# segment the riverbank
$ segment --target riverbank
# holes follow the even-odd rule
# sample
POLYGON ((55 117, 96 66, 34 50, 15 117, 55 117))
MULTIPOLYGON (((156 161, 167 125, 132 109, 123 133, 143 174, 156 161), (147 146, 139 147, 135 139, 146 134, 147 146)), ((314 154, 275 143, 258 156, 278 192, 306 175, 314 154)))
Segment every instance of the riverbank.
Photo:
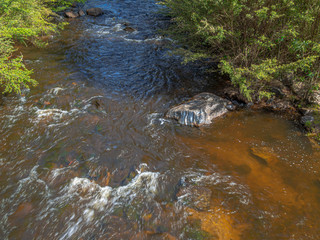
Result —
POLYGON ((318 239, 320 226, 318 219, 320 215, 320 165, 319 161, 320 149, 314 149, 301 127, 280 114, 267 111, 257 111, 245 106, 216 119, 213 124, 200 127, 185 127, 165 117, 169 109, 203 92, 217 92, 225 87, 224 81, 219 74, 208 74, 204 65, 193 63, 182 65, 180 56, 170 55, 166 44, 169 40, 158 32, 167 22, 159 12, 159 7, 153 1, 137 0, 94 0, 87 3, 84 9, 95 7, 101 8, 105 14, 95 17, 85 17, 67 20, 71 23, 60 34, 53 37, 47 48, 21 47, 27 68, 34 69, 33 77, 39 81, 38 87, 23 90, 22 95, 10 94, 3 96, 5 103, 0 106, 0 235, 4 239, 142 239, 192 239, 196 240, 227 239, 244 240, 293 238, 304 239, 306 235, 311 239, 318 239), (125 23, 129 24, 136 31, 125 31, 125 23))

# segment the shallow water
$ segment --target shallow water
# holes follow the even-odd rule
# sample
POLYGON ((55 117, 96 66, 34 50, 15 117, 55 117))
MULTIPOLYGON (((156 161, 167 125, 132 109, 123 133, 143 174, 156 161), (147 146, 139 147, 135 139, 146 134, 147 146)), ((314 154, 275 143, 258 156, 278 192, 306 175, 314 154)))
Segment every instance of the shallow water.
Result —
POLYGON ((167 20, 156 11, 160 8, 151 1, 138 0, 106 1, 89 1, 88 6, 102 7, 107 13, 97 18, 88 17, 70 20, 70 25, 45 49, 22 49, 28 66, 34 69, 34 76, 39 82, 39 86, 25 92, 22 97, 6 96, 0 110, 0 239, 277 239, 318 239, 320 234, 320 151, 312 145, 297 125, 273 113, 255 112, 245 109, 234 112, 214 122, 211 126, 200 128, 184 127, 164 118, 164 114, 170 107, 202 91, 215 91, 220 85, 219 77, 206 74, 199 65, 180 65, 181 59, 169 55, 165 45, 170 40, 161 36, 157 30, 167 24, 167 20), (123 31, 124 23, 128 23, 138 31, 130 33, 123 31))

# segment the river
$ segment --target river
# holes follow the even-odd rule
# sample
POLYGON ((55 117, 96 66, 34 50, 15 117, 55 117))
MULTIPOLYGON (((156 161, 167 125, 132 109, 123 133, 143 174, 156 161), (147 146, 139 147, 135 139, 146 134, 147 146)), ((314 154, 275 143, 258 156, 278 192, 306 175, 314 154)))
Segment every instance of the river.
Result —
POLYGON ((222 85, 219 76, 208 74, 197 64, 182 65, 179 57, 170 55, 170 50, 165 47, 168 40, 158 32, 169 21, 158 12, 161 7, 149 0, 95 0, 87 3, 86 8, 92 6, 102 8, 106 13, 98 18, 86 17, 68 20, 70 24, 45 49, 25 48, 23 54, 28 67, 34 69, 34 78, 38 80, 39 86, 23 92, 22 96, 5 96, 0 111, 0 239, 206 239, 234 240, 263 239, 320 239, 320 150, 310 142, 301 128, 293 122, 273 113, 241 109, 215 121, 212 125, 200 128, 186 127, 164 118, 167 109, 203 91, 214 91, 222 85), (126 23, 137 30, 131 33, 123 30, 126 23))

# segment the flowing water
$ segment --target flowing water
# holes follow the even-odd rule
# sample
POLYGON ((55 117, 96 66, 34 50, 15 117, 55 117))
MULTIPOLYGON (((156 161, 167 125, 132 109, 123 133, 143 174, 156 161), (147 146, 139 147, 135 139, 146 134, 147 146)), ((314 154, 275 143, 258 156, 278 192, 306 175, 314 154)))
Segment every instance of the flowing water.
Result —
POLYGON ((202 91, 213 91, 219 87, 218 77, 209 75, 198 65, 180 65, 181 59, 170 55, 165 43, 172 40, 161 37, 157 30, 167 24, 167 20, 157 12, 161 8, 152 1, 142 0, 89 1, 88 6, 101 7, 107 13, 97 18, 88 17, 70 20, 70 25, 45 49, 28 48, 23 51, 28 67, 34 69, 34 76, 39 82, 39 86, 26 92, 20 97, 10 95, 5 98, 0 110, 0 239, 229 239, 320 239, 320 151, 315 148, 297 125, 273 113, 255 112, 245 109, 234 112, 214 122, 211 126, 200 128, 184 127, 164 118, 164 114, 170 107, 202 91), (138 31, 124 32, 125 22, 138 31))

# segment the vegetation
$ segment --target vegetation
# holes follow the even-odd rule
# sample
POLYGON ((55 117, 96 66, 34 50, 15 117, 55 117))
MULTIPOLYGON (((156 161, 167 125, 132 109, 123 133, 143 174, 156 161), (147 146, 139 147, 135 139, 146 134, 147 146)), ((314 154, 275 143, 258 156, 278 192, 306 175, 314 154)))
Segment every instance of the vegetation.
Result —
POLYGON ((18 43, 27 45, 31 44, 40 47, 46 46, 45 42, 41 41, 39 37, 56 32, 64 26, 64 23, 53 23, 53 19, 56 14, 51 10, 61 9, 72 4, 71 2, 62 0, 0 0, 0 87, 3 93, 8 93, 13 92, 20 93, 22 88, 28 88, 37 84, 37 82, 31 78, 32 71, 26 68, 23 62, 23 56, 19 54, 14 46, 18 43))
POLYGON ((171 36, 179 42, 181 47, 175 52, 184 55, 186 62, 206 58, 219 62, 220 71, 229 75, 233 84, 239 87, 242 94, 249 100, 265 97, 271 97, 270 85, 274 81, 280 81, 286 85, 299 84, 303 86, 302 99, 308 100, 313 90, 317 90, 319 86, 320 62, 320 0, 161 0, 161 4, 166 5, 175 23, 168 31, 171 36))

